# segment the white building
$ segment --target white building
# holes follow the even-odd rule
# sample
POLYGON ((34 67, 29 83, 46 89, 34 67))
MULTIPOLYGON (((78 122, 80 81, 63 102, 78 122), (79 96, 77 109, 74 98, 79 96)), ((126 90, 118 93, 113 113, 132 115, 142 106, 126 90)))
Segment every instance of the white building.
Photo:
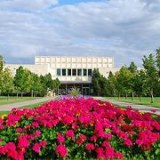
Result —
POLYGON ((44 75, 50 72, 53 78, 53 79, 58 78, 62 84, 61 87, 63 90, 63 92, 68 92, 68 90, 74 86, 80 88, 81 92, 84 94, 90 94, 92 72, 94 68, 99 69, 99 71, 103 76, 108 77, 109 72, 112 71, 114 74, 118 69, 114 68, 114 61, 113 57, 107 57, 83 56, 79 57, 73 56, 36 56, 35 59, 35 64, 31 65, 15 64, 6 64, 6 67, 8 67, 14 75, 16 73, 16 69, 22 66, 25 68, 30 70, 30 71, 39 75, 44 75))

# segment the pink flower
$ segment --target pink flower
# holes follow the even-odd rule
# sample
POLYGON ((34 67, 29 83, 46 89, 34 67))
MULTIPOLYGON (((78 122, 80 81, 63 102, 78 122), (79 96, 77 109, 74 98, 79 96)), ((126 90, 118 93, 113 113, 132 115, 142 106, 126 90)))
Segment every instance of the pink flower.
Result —
POLYGON ((36 137, 40 137, 41 135, 41 131, 37 130, 36 129, 35 136, 36 137))
POLYGON ((102 147, 98 147, 97 149, 96 147, 97 159, 105 159, 106 158, 104 154, 104 151, 102 147))
POLYGON ((94 144, 90 143, 89 143, 85 146, 86 150, 91 151, 89 150, 94 150, 95 148, 94 144))
POLYGON ((57 137, 57 139, 59 143, 64 143, 65 141, 65 139, 63 135, 59 133, 57 137))
POLYGON ((125 145, 129 147, 133 145, 132 141, 129 139, 125 139, 124 142, 125 145))
POLYGON ((66 137, 69 138, 74 139, 75 135, 73 130, 67 130, 66 133, 66 137))
POLYGON ((90 139, 91 141, 96 142, 97 140, 97 138, 94 134, 90 139))
POLYGON ((3 121, 0 116, 0 130, 3 129, 4 125, 3 127, 3 121))
POLYGON ((57 154, 61 157, 63 158, 67 156, 68 154, 67 148, 65 147, 66 146, 61 144, 57 146, 55 150, 56 154, 57 154))
POLYGON ((36 151, 34 152, 39 153, 41 149, 41 145, 39 143, 35 143, 33 147, 32 146, 33 151, 36 151))
POLYGON ((157 112, 157 109, 151 109, 150 111, 154 113, 157 112))
POLYGON ((23 131, 23 129, 22 128, 18 128, 15 130, 19 133, 22 133, 23 131))
POLYGON ((27 137, 27 135, 21 135, 23 136, 19 136, 18 139, 18 148, 26 148, 30 145, 29 141, 27 137))
POLYGON ((38 128, 39 126, 40 125, 36 122, 32 122, 32 127, 34 128, 38 128))
POLYGON ((83 134, 80 134, 80 135, 77 141, 75 142, 80 145, 88 138, 83 134))
POLYGON ((47 145, 47 141, 45 140, 43 141, 41 141, 40 144, 43 148, 44 147, 47 145))

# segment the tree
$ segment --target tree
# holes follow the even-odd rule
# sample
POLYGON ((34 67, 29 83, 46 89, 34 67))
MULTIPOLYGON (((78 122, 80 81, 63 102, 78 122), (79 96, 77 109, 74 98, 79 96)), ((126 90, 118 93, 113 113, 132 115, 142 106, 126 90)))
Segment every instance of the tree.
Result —
POLYGON ((158 71, 159 79, 160 77, 160 49, 159 47, 156 51, 156 64, 158 71))
POLYGON ((1 90, 2 88, 2 92, 8 95, 9 98, 9 94, 14 90, 14 85, 13 78, 9 69, 7 67, 2 74, 2 80, 1 78, 2 82, 2 85, 3 83, 1 90))
POLYGON ((55 90, 54 88, 55 94, 57 92, 58 93, 59 88, 61 84, 58 78, 57 77, 54 81, 55 87, 54 86, 55 90))
POLYGON ((31 92, 32 90, 31 96, 35 96, 37 94, 42 95, 40 94, 42 90, 43 85, 42 87, 42 84, 40 78, 37 74, 32 73, 31 76, 31 80, 32 78, 31 83, 31 92))
POLYGON ((100 79, 100 74, 98 69, 94 69, 93 71, 92 78, 93 92, 93 95, 100 96, 101 89, 99 81, 100 79))
POLYGON ((145 78, 145 74, 144 70, 140 70, 138 71, 137 71, 133 79, 133 82, 132 85, 133 83, 132 87, 134 92, 136 93, 140 100, 141 100, 141 97, 143 93, 144 95, 145 85, 144 87, 145 78))
POLYGON ((0 55, 0 74, 3 70, 4 62, 3 57, 4 56, 0 55))
POLYGON ((143 60, 143 64, 145 71, 146 76, 145 83, 146 88, 150 94, 151 98, 151 103, 155 102, 154 101, 154 90, 156 89, 158 82, 158 73, 156 69, 156 66, 154 58, 152 54, 151 54, 147 57, 148 56, 143 56, 145 57, 141 60, 143 60))
POLYGON ((134 62, 131 62, 130 67, 129 65, 128 70, 132 73, 136 73, 137 69, 137 67, 134 62))
POLYGON ((118 96, 119 98, 121 94, 126 96, 127 99, 128 94, 132 92, 132 88, 131 86, 133 74, 129 71, 127 67, 123 66, 122 66, 120 70, 120 71, 115 74, 116 78, 116 83, 115 83, 117 91, 118 91, 118 96))
POLYGON ((107 81, 108 85, 107 83, 108 88, 107 86, 108 90, 108 94, 110 94, 107 96, 115 96, 116 89, 115 82, 115 77, 111 71, 110 70, 109 75, 107 81))
POLYGON ((21 95, 22 97, 23 95, 23 93, 29 93, 31 91, 32 81, 31 72, 29 70, 25 69, 21 66, 16 70, 16 74, 14 78, 14 82, 16 87, 20 89, 21 95))

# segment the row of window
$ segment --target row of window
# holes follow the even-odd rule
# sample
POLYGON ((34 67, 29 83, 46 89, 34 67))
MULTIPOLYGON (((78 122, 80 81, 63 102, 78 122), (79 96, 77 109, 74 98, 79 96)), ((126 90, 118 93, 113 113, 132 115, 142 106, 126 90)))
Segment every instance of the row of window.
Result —
POLYGON ((61 68, 63 69, 58 68, 57 71, 57 76, 92 76, 92 69, 67 69, 61 68))

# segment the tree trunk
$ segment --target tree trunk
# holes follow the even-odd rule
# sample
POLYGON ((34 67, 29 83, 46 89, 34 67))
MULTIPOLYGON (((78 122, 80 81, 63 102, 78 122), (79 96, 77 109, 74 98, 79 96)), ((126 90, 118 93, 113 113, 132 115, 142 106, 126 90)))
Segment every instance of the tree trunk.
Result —
POLYGON ((118 92, 118 101, 120 98, 120 92, 118 92))
POLYGON ((16 101, 18 98, 18 91, 16 94, 16 101))
POLYGON ((128 96, 127 92, 126 91, 125 98, 126 100, 128 96))
POLYGON ((132 102, 134 99, 134 92, 132 92, 132 102))
POLYGON ((153 90, 152 88, 150 92, 151 96, 151 103, 154 103, 154 99, 153 90))
POLYGON ((23 97, 23 92, 21 92, 21 97, 23 97))
POLYGON ((9 99, 9 92, 7 96, 7 102, 9 99))
POLYGON ((31 92, 31 97, 33 97, 34 93, 33 89, 31 92))

